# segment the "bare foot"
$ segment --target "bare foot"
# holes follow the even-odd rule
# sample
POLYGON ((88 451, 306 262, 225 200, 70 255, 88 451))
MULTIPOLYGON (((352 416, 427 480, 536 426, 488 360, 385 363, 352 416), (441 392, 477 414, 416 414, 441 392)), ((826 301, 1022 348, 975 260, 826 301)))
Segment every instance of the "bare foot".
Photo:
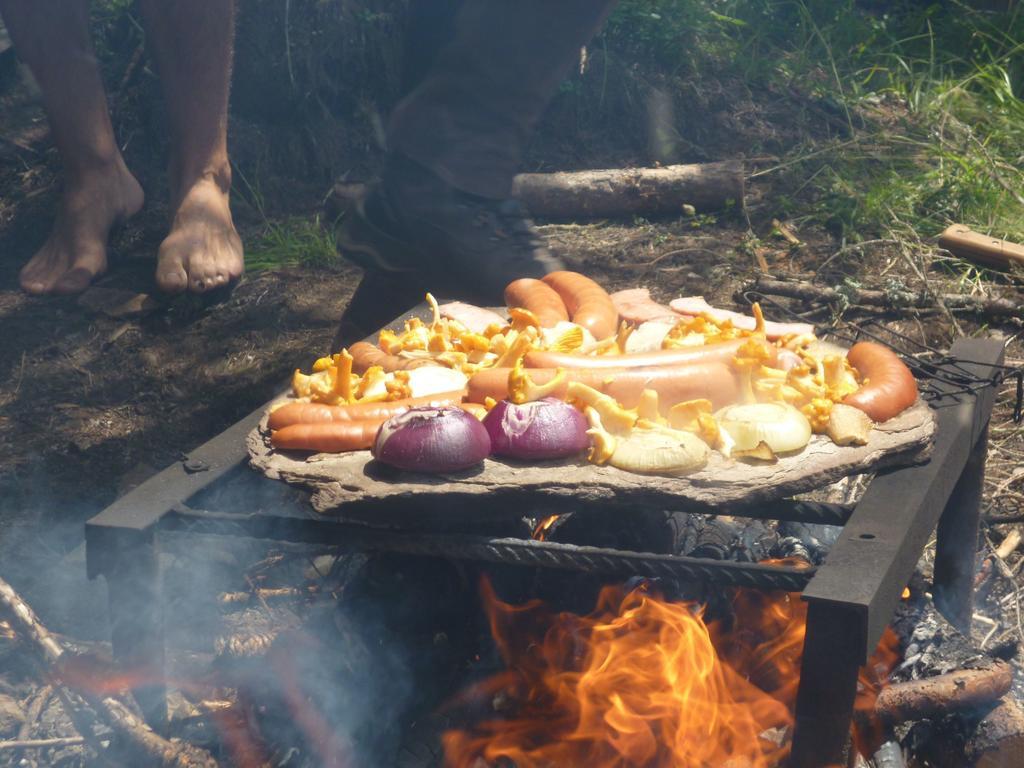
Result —
POLYGON ((113 168, 86 174, 76 181, 67 183, 53 229, 46 242, 21 270, 19 278, 22 289, 31 294, 67 294, 83 292, 95 277, 103 273, 107 267, 106 249, 109 232, 113 225, 134 215, 143 205, 143 190, 119 157, 113 168))
POLYGON ((244 267, 243 249, 241 241, 234 227, 230 211, 227 185, 211 177, 202 177, 182 195, 168 235, 159 248, 156 279, 160 288, 169 294, 189 290, 200 293, 219 287, 240 277, 244 267))

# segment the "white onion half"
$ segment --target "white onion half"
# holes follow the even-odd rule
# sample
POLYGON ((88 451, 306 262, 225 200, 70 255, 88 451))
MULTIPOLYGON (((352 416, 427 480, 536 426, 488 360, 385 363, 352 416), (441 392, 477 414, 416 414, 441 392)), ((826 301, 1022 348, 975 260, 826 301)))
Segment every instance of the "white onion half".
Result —
POLYGON ((723 433, 728 434, 731 452, 753 451, 763 442, 774 453, 786 453, 799 450, 806 446, 810 440, 812 432, 808 419, 792 405, 781 403, 757 403, 727 406, 714 415, 723 433))

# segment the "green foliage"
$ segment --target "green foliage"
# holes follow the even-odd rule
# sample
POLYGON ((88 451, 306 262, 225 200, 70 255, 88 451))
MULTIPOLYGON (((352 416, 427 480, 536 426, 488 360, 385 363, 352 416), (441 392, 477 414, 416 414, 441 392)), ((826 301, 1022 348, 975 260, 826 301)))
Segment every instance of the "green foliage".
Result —
POLYGON ((336 241, 332 230, 322 226, 319 217, 290 217, 266 221, 261 232, 246 242, 246 269, 251 272, 293 266, 320 268, 335 266, 340 263, 336 241))
POLYGON ((777 200, 779 214, 818 219, 844 238, 871 237, 883 232, 928 238, 953 220, 1001 236, 1024 240, 1024 108, 1018 93, 1024 73, 1024 10, 1018 0, 1006 0, 1001 11, 985 10, 996 3, 845 0, 622 0, 598 43, 608 49, 608 59, 629 62, 642 72, 681 75, 700 88, 704 79, 738 82, 759 93, 799 94, 846 131, 842 139, 808 135, 803 145, 792 149, 773 172, 787 181, 777 200))

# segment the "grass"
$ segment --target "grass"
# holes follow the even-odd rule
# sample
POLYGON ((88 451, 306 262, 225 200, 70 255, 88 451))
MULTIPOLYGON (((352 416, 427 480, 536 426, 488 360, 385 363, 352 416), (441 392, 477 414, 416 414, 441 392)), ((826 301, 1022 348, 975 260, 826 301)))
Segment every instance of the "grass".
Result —
POLYGON ((702 74, 737 79, 753 91, 786 94, 796 90, 836 116, 846 126, 843 137, 827 140, 812 136, 785 155, 775 167, 761 172, 784 181, 776 187, 793 191, 776 199, 779 214, 824 224, 842 241, 883 237, 921 242, 955 221, 994 235, 1024 242, 1024 104, 1018 96, 1024 48, 1024 11, 1016 0, 1008 0, 1000 11, 981 10, 959 0, 931 4, 910 0, 888 3, 818 0, 624 0, 610 21, 604 42, 664 71, 673 69, 699 81, 702 74), (673 45, 665 38, 674 36, 679 50, 672 61, 673 45))
POLYGON ((266 219, 260 233, 246 241, 246 269, 251 272, 277 269, 290 266, 300 266, 314 268, 325 268, 335 266, 340 262, 336 241, 332 230, 321 225, 319 216, 311 217, 292 216, 281 219, 266 219))
POLYGON ((259 217, 261 225, 257 233, 246 238, 245 257, 247 271, 254 272, 297 266, 313 268, 325 268, 336 266, 341 260, 333 227, 323 225, 319 215, 303 216, 296 215, 274 216, 268 213, 265 199, 257 175, 251 180, 237 165, 233 164, 233 175, 238 181, 236 187, 238 194, 236 200, 259 217))

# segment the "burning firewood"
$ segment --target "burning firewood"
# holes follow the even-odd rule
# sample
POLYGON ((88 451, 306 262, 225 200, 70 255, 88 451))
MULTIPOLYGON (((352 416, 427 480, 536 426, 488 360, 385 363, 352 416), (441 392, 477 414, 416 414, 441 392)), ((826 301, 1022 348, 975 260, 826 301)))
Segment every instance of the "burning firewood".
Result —
POLYGON ((268 632, 242 633, 217 638, 215 642, 215 652, 217 660, 232 660, 265 656, 278 634, 277 630, 268 632))
MULTIPOLYGON (((170 741, 157 734, 123 702, 110 695, 94 695, 87 691, 77 691, 86 699, 102 721, 116 733, 121 742, 150 764, 166 768, 216 768, 217 762, 209 753, 192 745, 170 741)), ((59 682, 61 666, 68 656, 65 650, 40 621, 31 608, 6 581, 0 578, 0 611, 6 614, 12 628, 25 644, 42 668, 59 682)), ((95 738, 90 728, 81 734, 86 740, 95 738)), ((65 685, 59 685, 57 690, 66 689, 65 685)))
POLYGON ((308 591, 293 587, 282 587, 280 588, 259 588, 252 591, 226 592, 221 594, 218 599, 221 606, 227 608, 244 607, 255 601, 268 603, 278 601, 285 601, 291 599, 296 599, 308 596, 312 590, 308 591))
POLYGON ((1007 696, 982 718, 967 742, 965 752, 971 766, 988 768, 997 768, 1018 765, 1024 750, 1024 712, 1014 700, 1007 696))
POLYGON ((1012 683, 1012 671, 1010 665, 1000 660, 988 662, 984 668, 966 669, 922 679, 896 683, 882 690, 875 703, 875 710, 878 716, 889 723, 897 723, 928 718, 960 711, 969 711, 998 700, 1009 691, 1012 683))

